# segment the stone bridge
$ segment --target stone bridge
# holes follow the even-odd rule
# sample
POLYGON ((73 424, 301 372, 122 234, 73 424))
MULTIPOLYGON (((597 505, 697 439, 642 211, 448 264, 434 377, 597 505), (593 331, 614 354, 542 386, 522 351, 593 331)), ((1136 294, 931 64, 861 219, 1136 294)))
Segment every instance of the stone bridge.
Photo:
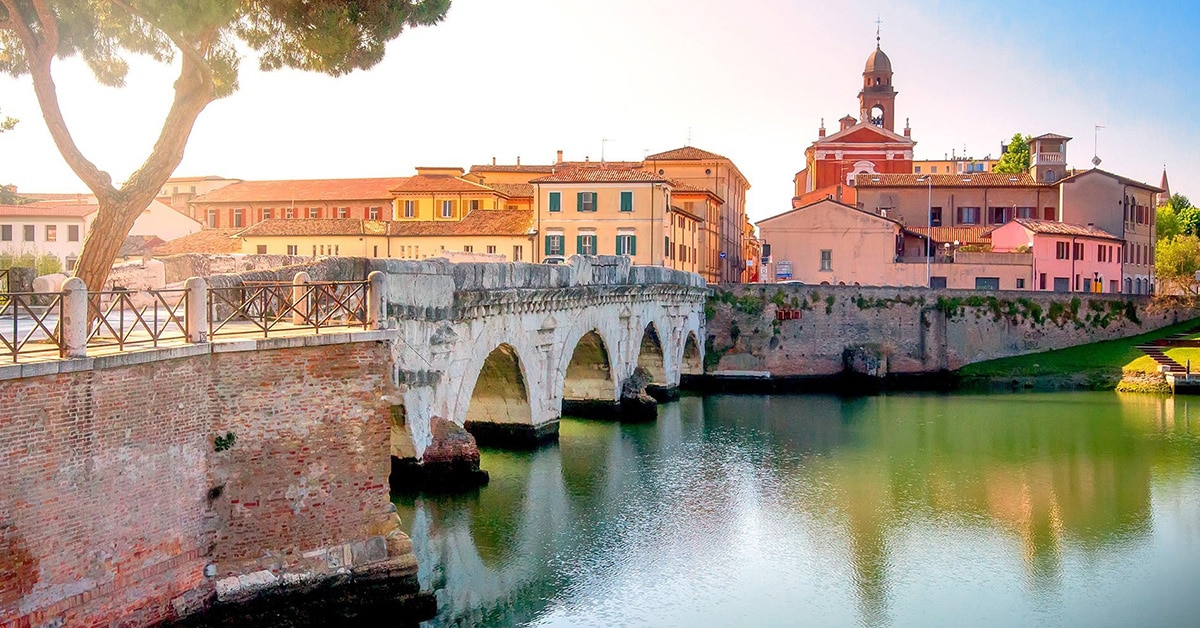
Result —
POLYGON ((386 325, 395 331, 392 348, 396 384, 400 385, 403 422, 417 460, 434 439, 431 423, 436 416, 466 427, 483 444, 526 446, 557 437, 558 421, 565 408, 573 414, 619 418, 623 388, 639 366, 647 372, 650 393, 660 398, 673 394, 683 374, 701 374, 707 288, 700 276, 658 267, 631 266, 625 257, 574 257, 568 265, 508 264, 448 264, 441 260, 413 262, 391 260, 372 263, 385 276, 386 325))

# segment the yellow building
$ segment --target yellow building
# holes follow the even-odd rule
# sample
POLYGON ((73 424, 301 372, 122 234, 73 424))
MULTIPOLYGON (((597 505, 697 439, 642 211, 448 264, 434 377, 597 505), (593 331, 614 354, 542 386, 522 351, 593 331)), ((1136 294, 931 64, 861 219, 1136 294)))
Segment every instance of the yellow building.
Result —
POLYGON ((672 180, 633 167, 598 164, 586 167, 566 167, 553 174, 532 180, 535 190, 536 229, 540 236, 539 258, 576 255, 625 255, 631 257, 634 264, 659 265, 695 271, 698 266, 701 216, 671 205, 672 180))
POLYGON ((418 174, 399 183, 391 189, 394 199, 394 221, 457 221, 473 211, 507 209, 508 196, 492 188, 464 178, 463 168, 443 167, 417 167, 418 174))
POLYGON ((913 160, 913 174, 966 174, 992 172, 998 160, 991 159, 990 155, 983 159, 979 159, 959 157, 952 157, 948 159, 936 160, 913 160))
POLYGON ((694 271, 703 276, 706 282, 714 284, 721 282, 720 236, 716 228, 720 219, 720 210, 724 202, 720 196, 707 189, 682 182, 674 181, 671 193, 672 205, 680 209, 683 213, 697 218, 697 262, 694 271))
POLYGON ((248 228, 236 233, 232 237, 241 242, 241 252, 251 254, 261 254, 311 256, 346 256, 379 258, 392 257, 389 249, 388 222, 352 218, 300 219, 275 218, 263 220, 248 228))

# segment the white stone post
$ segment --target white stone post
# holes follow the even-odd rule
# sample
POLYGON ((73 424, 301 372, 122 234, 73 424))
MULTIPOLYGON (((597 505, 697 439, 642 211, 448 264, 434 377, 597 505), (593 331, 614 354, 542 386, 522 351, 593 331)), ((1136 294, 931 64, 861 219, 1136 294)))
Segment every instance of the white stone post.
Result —
POLYGON ((380 271, 372 271, 367 278, 368 282, 366 299, 367 303, 366 322, 368 328, 374 330, 383 329, 386 325, 386 304, 385 293, 386 275, 380 271))
POLYGON ((207 342, 209 307, 207 297, 207 282, 201 277, 189 277, 185 283, 186 299, 185 322, 187 329, 187 342, 197 344, 207 342))
POLYGON ((301 271, 296 273, 293 280, 292 299, 293 312, 292 321, 293 325, 302 326, 308 324, 309 312, 309 301, 307 297, 307 290, 306 286, 310 281, 309 273, 301 271))
POLYGON ((70 277, 63 284, 61 332, 64 352, 67 358, 82 358, 87 356, 88 321, 88 293, 87 288, 83 280, 77 277, 70 277))

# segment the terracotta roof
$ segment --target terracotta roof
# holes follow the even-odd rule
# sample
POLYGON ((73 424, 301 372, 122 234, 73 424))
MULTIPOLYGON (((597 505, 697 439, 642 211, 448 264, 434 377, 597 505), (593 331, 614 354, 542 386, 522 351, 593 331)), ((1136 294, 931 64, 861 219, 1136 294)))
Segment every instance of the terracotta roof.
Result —
POLYGON ((191 253, 241 253, 241 243, 233 237, 240 229, 206 229, 201 231, 169 241, 155 248, 153 252, 154 256, 160 256, 191 253))
POLYGON ((130 235, 125 238, 118 253, 118 257, 129 257, 145 255, 150 255, 159 246, 165 243, 162 239, 157 236, 151 235, 130 235))
POLYGON ((365 235, 382 236, 387 233, 387 223, 383 221, 346 218, 312 219, 296 219, 279 218, 263 220, 248 228, 239 231, 235 236, 240 237, 273 236, 308 236, 312 235, 335 236, 361 236, 365 235))
POLYGON ((1013 174, 984 172, 983 173, 945 174, 920 175, 916 174, 860 174, 856 176, 855 187, 927 187, 931 177, 933 187, 1043 187, 1027 173, 1013 174))
POLYGON ((89 204, 39 203, 20 205, 0 205, 0 216, 12 217, 57 218, 82 218, 97 211, 98 206, 89 204))
POLYGON ((855 186, 836 184, 812 191, 793 198, 793 207, 802 207, 813 203, 823 199, 829 199, 837 201, 838 192, 840 187, 841 195, 840 202, 847 204, 856 206, 857 202, 857 195, 855 186))
POLYGON ((516 198, 533 198, 535 194, 535 190, 533 184, 490 184, 486 185, 511 199, 516 198))
POLYGON ((531 183, 587 183, 638 182, 669 182, 669 180, 656 174, 638 169, 625 167, 583 167, 565 169, 548 176, 533 179, 531 183))
POLYGON ((726 157, 701 149, 690 146, 686 146, 679 148, 647 156, 644 161, 673 161, 702 160, 728 160, 726 157))
POLYGON ((1060 183, 1090 174, 1099 174, 1104 175, 1117 181, 1122 184, 1137 187, 1154 192, 1163 192, 1164 190, 1155 186, 1119 175, 1097 168, 1073 172, 1069 176, 1062 178, 1057 182, 1060 183))
POLYGON ((493 191, 490 187, 454 176, 446 175, 418 175, 407 179, 392 188, 390 192, 397 193, 453 192, 488 192, 493 191))
POLYGON ((586 168, 592 168, 639 169, 643 167, 643 162, 633 161, 563 161, 556 165, 553 172, 559 172, 564 170, 586 168))
POLYGON ((22 192, 17 194, 21 197, 38 201, 71 201, 77 204, 86 204, 90 202, 94 202, 94 196, 89 193, 28 193, 22 192))
POLYGON ((390 223, 388 233, 392 236, 447 236, 528 235, 533 228, 534 214, 533 210, 476 210, 468 214, 460 221, 431 221, 403 220, 390 223))
POLYGON ((480 172, 515 173, 552 173, 555 169, 555 165, 473 165, 469 168, 471 173, 480 172))
POLYGON ((1053 221, 1022 219, 1012 220, 1035 233, 1087 237, 1122 241, 1122 239, 1101 229, 1074 224, 1053 221))
POLYGON ((1065 136, 1053 133, 1047 133, 1031 138, 1031 140, 1044 139, 1052 139, 1067 140, 1071 140, 1072 138, 1065 136))
POLYGON ((244 181, 228 185, 196 197, 190 202, 198 204, 208 203, 289 202, 303 203, 309 201, 392 200, 390 190, 403 183, 407 177, 391 177, 386 178, 320 179, 253 181, 244 181))
POLYGON ((933 228, 906 226, 903 230, 917 236, 924 237, 929 236, 934 243, 951 243, 956 241, 962 244, 983 244, 988 242, 985 236, 990 233, 991 229, 985 226, 965 227, 931 227, 933 228))

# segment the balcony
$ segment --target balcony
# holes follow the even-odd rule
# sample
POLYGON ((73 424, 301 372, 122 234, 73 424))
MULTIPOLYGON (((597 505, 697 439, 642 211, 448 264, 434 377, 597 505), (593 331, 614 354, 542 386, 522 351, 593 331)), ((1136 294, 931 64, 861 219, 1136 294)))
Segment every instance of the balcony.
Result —
POLYGON ((1065 165, 1065 157, 1064 153, 1058 152, 1042 152, 1033 154, 1033 165, 1065 165))

